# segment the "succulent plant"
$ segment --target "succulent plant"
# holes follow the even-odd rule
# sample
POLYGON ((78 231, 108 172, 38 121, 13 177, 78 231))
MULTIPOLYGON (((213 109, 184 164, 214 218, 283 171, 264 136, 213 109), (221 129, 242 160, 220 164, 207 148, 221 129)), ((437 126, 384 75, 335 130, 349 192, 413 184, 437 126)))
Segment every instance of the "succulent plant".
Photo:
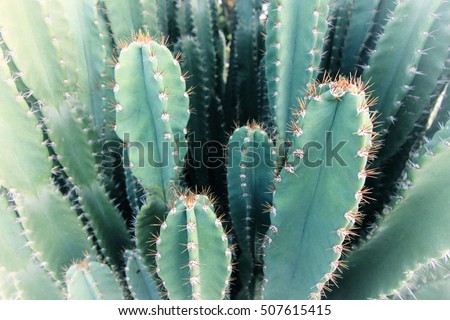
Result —
POLYGON ((450 299, 450 208, 449 204, 450 110, 449 95, 450 59, 450 2, 443 0, 238 0, 10 0, 0 1, 0 147, 3 156, 0 165, 0 299, 450 299))

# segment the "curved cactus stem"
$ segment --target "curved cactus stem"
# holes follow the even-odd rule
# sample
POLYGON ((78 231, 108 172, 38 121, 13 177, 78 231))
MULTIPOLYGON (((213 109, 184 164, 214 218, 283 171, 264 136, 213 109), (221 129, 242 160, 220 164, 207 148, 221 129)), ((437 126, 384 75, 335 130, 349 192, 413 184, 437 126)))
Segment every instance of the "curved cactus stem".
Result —
POLYGON ((336 280, 336 271, 339 267, 339 260, 345 247, 344 240, 353 233, 354 224, 361 218, 357 208, 364 197, 363 186, 368 173, 365 169, 371 148, 372 124, 369 109, 370 104, 364 91, 365 89, 358 80, 350 81, 340 77, 328 84, 320 85, 312 90, 306 102, 306 107, 301 103, 298 120, 291 125, 293 141, 285 165, 279 176, 275 178, 275 191, 272 205, 269 209, 271 216, 271 225, 265 239, 265 272, 267 279, 263 298, 272 299, 318 299, 336 280))
POLYGON ((29 241, 30 248, 40 256, 40 260, 56 279, 61 279, 62 267, 68 265, 72 260, 83 256, 83 252, 91 251, 91 244, 86 235, 75 211, 70 208, 70 202, 59 194, 49 182, 52 166, 45 146, 42 142, 41 130, 36 119, 21 96, 17 92, 12 79, 8 77, 8 68, 5 61, 1 61, 0 79, 4 80, 0 86, 0 97, 2 102, 0 122, 0 134, 10 138, 0 140, 0 147, 10 155, 4 158, 0 165, 0 178, 4 186, 10 190, 11 197, 15 202, 29 241), (11 141, 20 141, 20 144, 12 144, 11 141), (71 241, 66 241, 69 236, 71 241))
POLYGON ((18 299, 23 300, 62 300, 62 293, 60 287, 59 289, 54 281, 41 266, 31 261, 23 268, 13 272, 6 272, 0 268, 0 297, 3 295, 5 299, 16 300, 18 299))
POLYGON ((28 241, 25 235, 18 213, 10 206, 14 205, 8 201, 6 197, 7 190, 3 189, 0 193, 0 251, 3 253, 0 256, 0 268, 7 272, 21 269, 26 267, 28 263, 32 260, 32 250, 26 245, 28 241))
POLYGON ((401 106, 401 102, 406 96, 417 70, 421 58, 429 49, 424 47, 429 33, 436 18, 437 11, 442 1, 434 0, 425 2, 421 0, 408 0, 402 2, 397 6, 385 28, 383 34, 377 44, 375 53, 369 58, 369 66, 363 74, 363 80, 372 84, 373 93, 378 99, 376 106, 379 116, 380 125, 377 130, 384 133, 395 120, 395 115, 401 106), (392 53, 392 47, 399 48, 398 52, 392 53))
POLYGON ((184 165, 184 157, 187 151, 185 133, 189 115, 188 111, 189 99, 185 91, 185 81, 181 74, 179 63, 165 46, 158 44, 147 36, 140 34, 135 40, 122 50, 116 69, 115 76, 117 85, 115 94, 118 104, 116 133, 123 140, 128 150, 130 162, 123 164, 132 168, 133 173, 139 180, 143 187, 149 189, 156 186, 161 186, 164 190, 163 198, 170 195, 170 189, 184 165))
POLYGON ((450 247, 450 240, 448 232, 450 226, 449 203, 448 199, 450 172, 448 168, 448 160, 450 156, 450 122, 445 128, 437 133, 429 144, 423 146, 418 154, 418 158, 410 162, 410 168, 407 172, 407 176, 400 184, 403 190, 385 210, 385 215, 368 241, 362 244, 346 258, 349 269, 343 272, 343 279, 338 282, 339 288, 330 297, 337 299, 377 299, 393 295, 400 290, 405 283, 411 280, 415 272, 436 259, 447 258, 450 247), (363 278, 364 285, 360 284, 363 278))
POLYGON ((327 29, 328 0, 299 1, 295 0, 271 0, 269 8, 269 15, 266 27, 267 31, 266 46, 267 51, 265 61, 267 68, 266 76, 268 81, 269 99, 279 134, 283 139, 287 137, 288 128, 287 127, 292 120, 292 110, 295 106, 298 98, 303 98, 308 85, 312 84, 318 74, 325 34, 327 29))
POLYGON ((161 300, 161 293, 152 277, 149 273, 147 268, 144 264, 142 259, 141 254, 138 250, 131 251, 127 250, 124 255, 124 259, 126 262, 126 266, 125 270, 126 276, 126 280, 128 284, 128 288, 132 295, 133 299, 144 300, 161 300))
POLYGON ((351 18, 350 18, 345 41, 342 51, 342 56, 340 72, 342 74, 348 76, 355 73, 360 53, 370 30, 371 24, 376 14, 379 4, 381 0, 353 0, 353 6, 351 10, 351 18))
POLYGON ((142 254, 142 258, 152 274, 155 272, 156 266, 155 256, 156 248, 156 243, 151 240, 159 234, 160 226, 164 220, 166 214, 168 210, 165 202, 163 199, 162 190, 150 190, 150 193, 146 200, 146 204, 141 209, 136 218, 135 232, 136 240, 136 246, 142 254))
POLYGON ((267 209, 272 203, 272 195, 273 179, 276 163, 272 154, 274 146, 264 129, 254 123, 235 130, 228 143, 228 156, 227 173, 230 214, 241 252, 239 263, 239 276, 243 284, 241 298, 252 299, 257 291, 257 279, 263 276, 262 270, 263 262, 261 249, 266 231, 270 225, 270 218, 267 209))
POLYGON ((16 211, 10 207, 16 204, 8 202, 5 196, 7 191, 5 188, 0 195, 0 249, 2 253, 0 257, 0 295, 7 299, 62 299, 61 292, 55 281, 43 267, 36 258, 37 254, 30 249, 30 243, 26 236, 27 232, 23 229, 22 220, 16 211))
POLYGON ((79 263, 74 264, 68 269, 66 274, 67 296, 68 300, 119 300, 123 299, 123 293, 119 283, 113 271, 106 265, 93 260, 91 258, 87 258, 79 263))
POLYGON ((34 96, 38 99, 54 105, 59 105, 62 101, 66 88, 64 84, 64 75, 58 58, 56 49, 53 45, 46 20, 43 15, 39 1, 31 0, 20 0, 12 2, 0 1, 0 25, 2 28, 2 35, 14 57, 14 61, 19 69, 22 73, 22 79, 29 88, 32 88, 34 96), (16 22, 21 20, 21 24, 16 22), (30 57, 30 52, 34 53, 30 57))
POLYGON ((122 264, 122 251, 131 245, 128 232, 123 219, 106 194, 104 189, 97 180, 97 175, 94 155, 92 153, 89 139, 87 135, 74 118, 74 109, 71 110, 69 103, 64 103, 56 110, 47 106, 42 110, 47 117, 46 123, 50 131, 49 135, 53 142, 53 147, 60 158, 60 162, 64 167, 69 179, 74 185, 78 192, 80 203, 85 214, 93 228, 96 237, 99 243, 105 251, 104 253, 108 261, 113 264, 118 265, 122 264))
POLYGON ((169 298, 179 300, 196 299, 223 299, 226 295, 230 275, 232 270, 231 263, 231 250, 228 246, 228 240, 223 228, 222 223, 215 215, 213 205, 207 196, 188 193, 179 197, 174 204, 161 227, 160 235, 154 239, 157 246, 156 260, 158 268, 157 272, 163 281, 169 298))
POLYGON ((383 147, 378 156, 380 162, 386 160, 395 154, 407 140, 409 136, 414 129, 420 117, 430 104, 430 97, 436 87, 444 69, 448 55, 450 40, 450 26, 447 21, 450 21, 450 3, 444 2, 437 11, 435 21, 430 29, 429 35, 423 49, 427 53, 420 58, 414 78, 410 85, 410 89, 401 103, 401 107, 395 115, 396 121, 390 126, 388 134, 384 138, 383 147))
POLYGON ((69 69, 73 77, 66 79, 73 85, 77 85, 74 89, 78 99, 87 113, 93 117, 94 124, 97 132, 97 136, 101 136, 104 124, 106 110, 103 110, 103 104, 104 90, 102 74, 105 69, 107 54, 106 47, 103 47, 103 43, 100 30, 98 26, 99 22, 98 13, 96 9, 97 0, 45 0, 52 9, 47 17, 52 20, 56 20, 59 18, 63 20, 62 26, 56 26, 56 22, 52 22, 50 30, 54 33, 53 38, 58 44, 58 46, 63 48, 70 53, 60 58, 64 61, 64 69, 69 69))

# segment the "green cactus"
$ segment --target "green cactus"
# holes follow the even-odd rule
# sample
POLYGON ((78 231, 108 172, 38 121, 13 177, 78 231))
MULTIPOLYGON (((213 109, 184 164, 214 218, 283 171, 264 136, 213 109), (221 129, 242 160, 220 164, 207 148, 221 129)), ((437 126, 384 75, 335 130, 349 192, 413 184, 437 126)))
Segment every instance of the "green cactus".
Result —
POLYGON ((126 267, 125 270, 126 276, 126 280, 128 284, 128 289, 134 299, 145 300, 160 300, 160 296, 161 294, 156 283, 148 271, 138 250, 134 251, 126 251, 125 254, 126 267))
POLYGON ((229 1, 201 0, 0 0, 0 151, 0 299, 323 299, 450 299, 448 165, 450 138, 449 88, 450 2, 446 0, 269 0, 245 0, 229 1))
POLYGON ((258 295, 259 289, 263 275, 262 268, 264 264, 262 257, 262 247, 265 235, 270 224, 270 219, 267 207, 272 204, 273 177, 276 171, 276 151, 272 141, 264 130, 256 122, 234 130, 228 144, 228 157, 227 172, 230 214, 238 242, 240 246, 241 254, 239 261, 240 278, 243 283, 242 298, 252 298, 258 295))
POLYGON ((226 296, 229 283, 229 278, 232 270, 231 259, 232 250, 228 245, 228 238, 223 228, 221 220, 215 215, 213 204, 206 195, 196 195, 189 192, 180 195, 173 205, 161 227, 160 234, 153 239, 157 246, 156 259, 158 276, 162 279, 169 299, 222 299, 226 296))
POLYGON ((98 262, 89 257, 87 257, 82 261, 71 266, 66 272, 67 298, 70 300, 120 300, 123 296, 122 290, 119 283, 114 274, 107 265, 98 262))
POLYGON ((322 54, 323 40, 327 29, 328 1, 324 0, 305 1, 284 0, 270 2, 269 13, 266 30, 267 30, 265 63, 267 70, 266 74, 268 83, 269 101, 280 136, 286 139, 289 125, 293 119, 292 110, 296 104, 298 98, 303 98, 308 86, 312 84, 318 74, 322 54))
POLYGON ((370 102, 361 83, 340 78, 328 84, 318 86, 311 91, 305 103, 301 102, 298 112, 298 119, 291 125, 292 145, 282 171, 275 179, 275 190, 273 204, 269 209, 271 216, 271 225, 265 239, 265 266, 266 282, 264 296, 269 299, 276 299, 281 296, 292 299, 320 298, 329 284, 336 281, 334 273, 339 266, 339 261, 345 246, 344 242, 348 236, 352 235, 355 222, 360 218, 358 207, 360 201, 364 199, 364 182, 370 171, 366 170, 367 162, 373 147, 372 141, 373 127, 369 110, 370 102), (341 148, 340 158, 333 158, 333 148, 341 148), (335 141, 348 142, 342 145, 334 145, 335 141), (301 227, 292 229, 293 224, 301 227))

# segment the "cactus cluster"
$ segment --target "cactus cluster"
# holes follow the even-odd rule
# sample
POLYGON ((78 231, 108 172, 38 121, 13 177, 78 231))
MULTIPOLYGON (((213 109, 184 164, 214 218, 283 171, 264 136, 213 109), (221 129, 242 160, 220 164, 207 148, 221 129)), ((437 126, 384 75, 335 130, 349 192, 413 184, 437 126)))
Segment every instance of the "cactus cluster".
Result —
POLYGON ((0 299, 450 299, 450 169, 450 2, 446 0, 123 0, 0 0, 0 149, 3 157, 0 163, 0 299))

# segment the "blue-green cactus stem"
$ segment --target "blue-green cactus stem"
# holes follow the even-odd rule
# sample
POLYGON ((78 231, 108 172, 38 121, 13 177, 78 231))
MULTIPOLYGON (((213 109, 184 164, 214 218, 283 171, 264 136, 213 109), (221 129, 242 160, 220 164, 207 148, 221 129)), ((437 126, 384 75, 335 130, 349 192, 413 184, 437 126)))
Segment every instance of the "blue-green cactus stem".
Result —
POLYGON ((283 138, 287 137, 289 124, 292 120, 292 110, 295 106, 298 98, 302 98, 308 86, 314 82, 319 70, 325 33, 327 29, 328 1, 324 0, 303 1, 291 0, 271 0, 269 8, 269 15, 266 27, 267 32, 265 64, 267 68, 267 76, 270 105, 273 111, 273 116, 277 125, 279 134, 283 138))
POLYGON ((369 60, 368 67, 363 74, 364 81, 370 81, 374 96, 378 98, 376 109, 379 113, 378 121, 381 123, 377 130, 383 133, 395 122, 395 116, 400 107, 403 100, 411 88, 411 83, 416 75, 421 57, 427 53, 425 44, 437 15, 441 0, 434 0, 425 2, 420 0, 408 0, 402 2, 397 6, 385 27, 384 32, 377 44, 376 50, 369 60), (395 53, 391 52, 393 47, 400 48, 395 53))
POLYGON ((126 280, 128 285, 128 289, 131 293, 132 297, 139 300, 161 300, 161 294, 155 281, 152 277, 144 263, 141 255, 140 251, 136 250, 132 251, 127 250, 124 255, 124 259, 126 262, 125 272, 126 276, 126 280))
POLYGON ((230 138, 228 145, 228 156, 227 173, 230 214, 241 252, 239 263, 239 275, 243 285, 242 298, 254 298, 256 287, 257 279, 262 276, 262 245, 264 241, 264 236, 270 224, 270 219, 267 207, 272 204, 272 197, 273 177, 275 173, 276 163, 275 158, 272 154, 275 146, 263 128, 253 122, 252 124, 236 129, 230 138))
POLYGON ((229 278, 232 270, 231 259, 231 250, 228 245, 228 238, 222 226, 222 222, 216 216, 213 205, 207 196, 188 193, 179 196, 170 210, 165 221, 161 225, 161 230, 154 240, 157 246, 156 258, 158 275, 162 279, 169 299, 211 299, 215 300, 225 298, 229 283, 229 278))
POLYGON ((67 287, 67 298, 70 300, 119 300, 123 299, 123 292, 115 274, 107 265, 100 263, 89 257, 69 267, 65 276, 65 280, 67 287))
POLYGON ((439 9, 435 21, 430 30, 428 38, 423 49, 426 53, 419 61, 415 77, 411 83, 409 91, 401 103, 401 107, 395 116, 394 124, 390 128, 388 133, 384 138, 384 147, 378 155, 379 161, 383 161, 394 155, 407 140, 409 136, 418 124, 420 118, 424 111, 429 112, 431 96, 434 90, 438 85, 438 81, 442 76, 448 54, 450 39, 450 26, 447 21, 450 21, 450 3, 443 3, 439 9))
POLYGON ((22 224, 29 240, 29 247, 38 254, 39 259, 48 271, 57 279, 62 279, 62 267, 69 265, 72 259, 82 257, 83 253, 91 251, 91 242, 87 240, 87 236, 69 201, 56 191, 49 180, 52 168, 52 160, 48 156, 47 150, 42 141, 42 133, 37 120, 29 109, 23 97, 18 94, 13 79, 9 77, 9 71, 5 60, 1 60, 0 77, 2 81, 0 87, 1 105, 0 133, 10 139, 3 139, 0 143, 2 149, 9 154, 0 164, 0 179, 3 186, 10 190, 11 198, 15 201, 22 224), (13 144, 9 141, 21 141, 17 144, 13 144), (71 241, 67 242, 68 237, 71 241))
POLYGON ((370 102, 360 81, 340 78, 312 89, 305 103, 301 103, 298 113, 299 117, 291 126, 293 140, 283 170, 275 179, 275 191, 273 197, 273 206, 268 208, 271 215, 271 223, 265 239, 265 265, 266 283, 264 287, 264 299, 319 299, 336 280, 335 271, 340 268, 339 260, 345 248, 344 240, 353 233, 354 224, 359 220, 358 206, 364 198, 363 188, 366 178, 371 173, 365 169, 372 149, 372 124, 369 110, 370 102))
POLYGON ((117 110, 117 124, 116 131, 127 147, 130 162, 123 165, 130 167, 142 186, 148 189, 158 186, 162 187, 164 192, 163 197, 170 195, 170 190, 177 178, 184 165, 184 157, 187 151, 187 147, 185 139, 186 127, 189 116, 189 99, 186 89, 185 80, 181 73, 179 64, 166 47, 157 43, 144 34, 140 34, 135 40, 122 49, 115 71, 117 110))

